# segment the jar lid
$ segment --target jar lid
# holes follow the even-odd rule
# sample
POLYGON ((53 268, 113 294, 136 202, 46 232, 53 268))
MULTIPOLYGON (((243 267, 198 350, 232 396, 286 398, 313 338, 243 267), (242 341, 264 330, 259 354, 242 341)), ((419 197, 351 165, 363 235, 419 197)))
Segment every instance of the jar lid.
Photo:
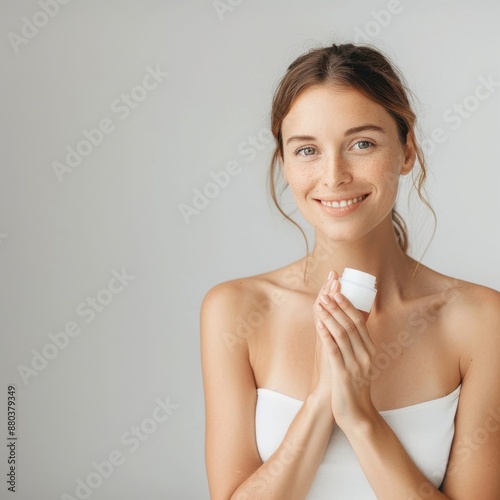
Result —
POLYGON ((355 269, 349 268, 345 268, 342 275, 342 279, 348 280, 370 288, 374 288, 376 284, 376 277, 372 275, 355 269))

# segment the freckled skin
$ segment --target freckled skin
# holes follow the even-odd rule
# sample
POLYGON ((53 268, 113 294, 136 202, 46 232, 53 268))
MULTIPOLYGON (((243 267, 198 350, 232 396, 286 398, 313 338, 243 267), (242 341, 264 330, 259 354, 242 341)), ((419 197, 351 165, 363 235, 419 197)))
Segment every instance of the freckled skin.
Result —
POLYGON ((305 90, 295 101, 282 124, 284 155, 281 162, 284 176, 290 187, 299 210, 309 223, 331 240, 346 241, 358 239, 374 229, 385 219, 390 219, 390 213, 396 200, 399 177, 410 172, 414 162, 413 145, 403 146, 399 139, 395 120, 383 107, 354 90, 337 88, 329 85, 319 85, 305 90), (371 194, 359 209, 347 217, 335 219, 325 214, 315 200, 343 198, 367 194, 371 194), (366 130, 345 135, 346 130, 366 124, 380 126, 384 131, 366 130), (291 136, 312 136, 315 140, 299 140, 286 143, 291 136), (304 147, 310 148, 297 155, 293 153, 304 147))

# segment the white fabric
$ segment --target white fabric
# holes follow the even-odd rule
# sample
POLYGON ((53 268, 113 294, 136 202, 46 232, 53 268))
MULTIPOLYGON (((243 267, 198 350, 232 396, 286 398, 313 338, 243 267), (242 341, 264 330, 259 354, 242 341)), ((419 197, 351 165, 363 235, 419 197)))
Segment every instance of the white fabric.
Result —
MULTIPOLYGON (((453 392, 441 398, 397 409, 381 411, 381 415, 396 434, 409 455, 417 466, 430 482, 439 487, 444 477, 454 433, 454 421, 459 399, 460 385, 453 392)), ((362 500, 377 499, 363 473, 355 454, 346 436, 339 427, 335 426, 321 464, 308 494, 307 500, 362 500)), ((262 460, 267 460, 279 446, 285 435, 290 424, 304 402, 275 391, 259 387, 256 410, 256 438, 258 450, 262 460)))

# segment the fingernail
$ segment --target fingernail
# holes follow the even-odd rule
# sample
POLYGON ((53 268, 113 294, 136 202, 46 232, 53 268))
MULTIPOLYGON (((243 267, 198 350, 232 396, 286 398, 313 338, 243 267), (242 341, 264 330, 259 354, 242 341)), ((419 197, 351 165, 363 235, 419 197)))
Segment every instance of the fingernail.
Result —
POLYGON ((317 323, 318 328, 323 329, 324 327, 324 325, 322 321, 320 320, 318 320, 317 323))
POLYGON ((333 271, 330 271, 328 275, 327 281, 328 280, 330 280, 331 279, 333 275, 333 271))
POLYGON ((330 301, 329 297, 326 295, 322 294, 320 298, 323 303, 328 304, 330 301))
POLYGON ((333 281, 330 287, 330 291, 333 291, 337 285, 338 281, 339 280, 333 280, 333 281))
POLYGON ((321 304, 317 303, 319 304, 315 304, 317 305, 315 306, 316 310, 321 311, 324 309, 322 308, 321 304))
POLYGON ((337 303, 341 303, 343 299, 343 297, 340 293, 336 293, 334 296, 334 298, 337 303))

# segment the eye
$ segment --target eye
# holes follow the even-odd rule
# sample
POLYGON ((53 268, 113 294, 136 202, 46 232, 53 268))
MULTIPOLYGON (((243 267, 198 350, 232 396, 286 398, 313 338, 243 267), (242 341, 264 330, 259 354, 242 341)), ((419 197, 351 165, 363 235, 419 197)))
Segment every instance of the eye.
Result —
POLYGON ((369 141, 365 140, 361 140, 361 141, 356 142, 353 147, 356 149, 360 149, 362 150, 370 148, 374 144, 369 141))
POLYGON ((302 147, 294 151, 294 155, 310 156, 315 154, 316 150, 316 149, 310 146, 304 146, 306 147, 302 147))

